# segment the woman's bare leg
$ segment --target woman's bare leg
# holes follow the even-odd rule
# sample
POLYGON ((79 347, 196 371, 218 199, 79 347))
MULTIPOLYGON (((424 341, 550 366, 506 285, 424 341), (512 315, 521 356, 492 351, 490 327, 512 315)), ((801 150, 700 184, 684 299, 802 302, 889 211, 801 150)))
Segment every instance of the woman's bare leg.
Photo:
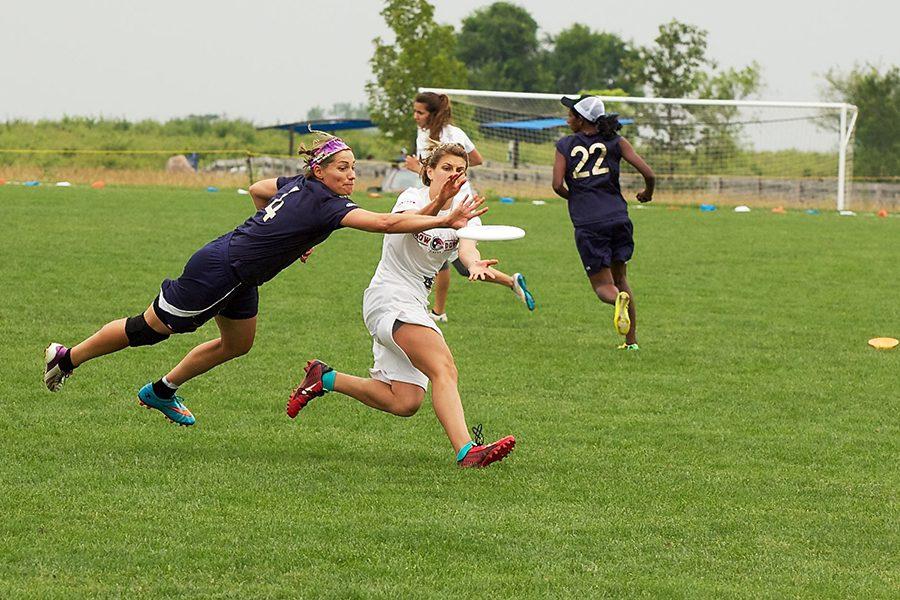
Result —
POLYGON ((404 323, 394 330, 394 339, 407 355, 414 366, 428 377, 432 384, 432 403, 436 416, 443 427, 455 451, 458 451, 471 440, 457 386, 458 380, 458 373, 450 350, 442 336, 431 328, 412 324, 404 323))
POLYGON ((513 290, 514 284, 513 277, 492 267, 489 270, 494 274, 494 278, 487 277, 483 281, 502 285, 513 290))
POLYGON ((438 272, 435 278, 433 312, 440 315, 446 313, 446 305, 450 283, 450 273, 449 269, 443 269, 438 272))
POLYGON ((335 373, 334 391, 351 397, 370 407, 399 416, 411 416, 416 413, 423 401, 425 393, 424 389, 414 384, 397 381, 392 381, 390 385, 382 381, 370 378, 362 378, 342 373, 335 373))
MULTIPOLYGON (((407 355, 414 366, 428 377, 433 386, 432 401, 435 413, 456 452, 471 441, 457 387, 458 374, 451 353, 442 336, 431 328, 397 321, 394 325, 393 339, 407 355)), ((393 380, 390 385, 381 381, 369 378, 362 378, 335 372, 332 390, 351 397, 371 407, 400 416, 410 416, 418 410, 424 398, 425 389, 413 384, 393 380)))
MULTIPOLYGON (((70 356, 73 366, 77 366, 91 359, 116 352, 129 346, 129 341, 125 332, 125 325, 126 319, 122 318, 108 323, 90 337, 71 348, 70 356)), ((144 317, 149 327, 164 336, 172 333, 157 317, 151 304, 144 313, 144 317)))
POLYGON ((619 291, 618 287, 615 285, 612 272, 610 268, 606 267, 589 276, 589 281, 591 286, 598 298, 605 303, 614 305, 619 291))
POLYGON ((628 310, 629 316, 631 323, 631 327, 629 331, 626 335, 626 344, 636 344, 636 317, 635 300, 634 295, 627 281, 627 270, 626 263, 622 262, 614 262, 611 269, 615 286, 621 291, 628 292, 630 299, 628 310))
POLYGON ((251 349, 255 337, 257 317, 236 320, 217 315, 215 319, 220 332, 219 338, 202 343, 191 350, 166 376, 166 380, 176 386, 180 386, 190 379, 207 371, 222 363, 245 354, 251 349))

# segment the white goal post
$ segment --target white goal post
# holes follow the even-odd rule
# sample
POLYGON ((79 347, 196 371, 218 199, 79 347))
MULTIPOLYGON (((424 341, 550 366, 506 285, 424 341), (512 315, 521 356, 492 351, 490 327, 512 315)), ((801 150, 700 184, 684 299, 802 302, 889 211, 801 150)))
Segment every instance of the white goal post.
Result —
MULTIPOLYGON (((664 198, 668 191, 672 196, 714 202, 719 197, 736 201, 753 200, 799 206, 831 205, 842 211, 850 207, 852 168, 852 139, 858 111, 854 105, 844 103, 601 96, 608 111, 618 113, 624 126, 622 132, 658 173, 664 198)), ((472 179, 482 187, 546 187, 556 139, 569 132, 564 123, 565 109, 559 102, 560 97, 578 95, 433 88, 422 88, 418 91, 447 94, 451 100, 455 123, 466 131, 486 159, 486 168, 473 171, 472 179)))

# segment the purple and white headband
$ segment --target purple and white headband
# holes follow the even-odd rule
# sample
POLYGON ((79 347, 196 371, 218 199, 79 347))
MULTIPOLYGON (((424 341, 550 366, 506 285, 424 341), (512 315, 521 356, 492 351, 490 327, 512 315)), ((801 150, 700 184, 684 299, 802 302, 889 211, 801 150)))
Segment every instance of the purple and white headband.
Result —
POLYGON ((328 141, 313 150, 313 154, 307 161, 309 168, 319 165, 329 157, 341 151, 352 149, 343 140, 337 137, 331 137, 328 141))

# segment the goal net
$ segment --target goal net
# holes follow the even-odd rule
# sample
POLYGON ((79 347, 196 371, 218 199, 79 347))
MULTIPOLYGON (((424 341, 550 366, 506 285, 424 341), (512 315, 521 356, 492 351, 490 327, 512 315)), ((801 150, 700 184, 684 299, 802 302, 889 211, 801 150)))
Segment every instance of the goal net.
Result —
MULTIPOLYGON (((852 137, 857 111, 854 105, 835 103, 743 101, 602 96, 608 113, 618 113, 623 126, 621 132, 653 168, 657 176, 657 198, 675 202, 744 204, 847 208, 851 207, 852 137)), ((485 160, 484 166, 472 171, 471 179, 480 190, 506 195, 513 193, 538 196, 551 194, 551 174, 556 140, 570 132, 565 123, 567 109, 558 102, 564 94, 544 94, 420 88, 450 96, 455 123, 471 137, 485 160)), ((623 189, 632 195, 643 185, 639 174, 623 161, 621 180, 623 189)))

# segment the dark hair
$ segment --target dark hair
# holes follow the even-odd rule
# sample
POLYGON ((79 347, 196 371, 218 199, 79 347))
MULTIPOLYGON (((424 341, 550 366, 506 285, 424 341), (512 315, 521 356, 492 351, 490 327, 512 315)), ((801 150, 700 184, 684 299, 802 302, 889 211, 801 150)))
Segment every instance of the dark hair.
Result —
POLYGON ((617 136, 617 132, 622 128, 622 124, 618 120, 618 114, 610 113, 599 118, 595 124, 598 130, 599 136, 605 141, 611 140, 617 136))
POLYGON ((618 120, 618 113, 611 113, 601 116, 597 121, 593 122, 589 121, 576 111, 570 108, 570 113, 586 124, 595 126, 601 139, 605 141, 609 141, 617 136, 617 132, 622 128, 622 124, 618 120))
POLYGON ((420 175, 422 182, 426 185, 431 185, 431 180, 427 174, 427 168, 435 168, 446 155, 453 155, 464 159, 466 164, 466 170, 469 164, 468 154, 463 146, 457 143, 444 143, 435 145, 431 149, 429 154, 423 159, 420 175))
POLYGON ((449 97, 445 94, 439 94, 432 92, 425 92, 417 94, 414 101, 424 105, 429 114, 428 127, 430 137, 436 140, 440 138, 440 135, 445 126, 452 122, 452 115, 449 97))

